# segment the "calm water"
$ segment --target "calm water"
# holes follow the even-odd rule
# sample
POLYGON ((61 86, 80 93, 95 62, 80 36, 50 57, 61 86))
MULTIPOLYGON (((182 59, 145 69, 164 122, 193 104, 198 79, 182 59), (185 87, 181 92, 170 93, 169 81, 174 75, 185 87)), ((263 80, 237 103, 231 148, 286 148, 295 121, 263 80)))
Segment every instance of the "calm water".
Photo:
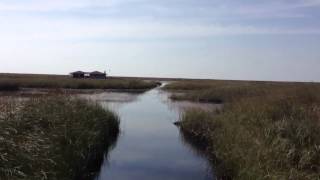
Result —
POLYGON ((178 128, 172 124, 179 119, 179 108, 176 108, 176 105, 168 103, 167 94, 162 92, 158 89, 154 89, 141 95, 134 95, 130 98, 120 93, 117 101, 118 94, 109 94, 100 95, 99 101, 102 105, 110 108, 114 110, 119 114, 121 121, 121 134, 114 149, 109 153, 109 157, 106 157, 97 180, 209 180, 213 179, 211 170, 207 160, 203 157, 182 139, 178 128), (120 97, 126 97, 127 101, 125 101, 120 97))

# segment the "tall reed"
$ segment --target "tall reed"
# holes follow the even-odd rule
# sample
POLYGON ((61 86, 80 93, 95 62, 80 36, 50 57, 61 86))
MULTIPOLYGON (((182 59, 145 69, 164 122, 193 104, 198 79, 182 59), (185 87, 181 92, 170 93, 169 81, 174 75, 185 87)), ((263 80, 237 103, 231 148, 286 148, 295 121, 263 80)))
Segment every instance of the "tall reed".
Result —
POLYGON ((57 179, 61 180, 74 179, 87 179, 92 178, 99 171, 99 167, 91 167, 89 162, 96 161, 101 164, 105 153, 112 145, 116 140, 119 130, 119 122, 118 117, 111 112, 104 109, 98 105, 82 100, 66 97, 59 96, 45 98, 41 97, 18 101, 13 99, 2 99, 0 106, 0 163, 0 179, 8 180, 29 179, 57 179))
POLYGON ((183 133, 194 138, 202 144, 205 144, 205 151, 221 178, 222 179, 237 179, 241 180, 254 179, 270 179, 315 180, 320 179, 320 135, 319 131, 320 127, 320 85, 315 83, 285 83, 263 82, 229 82, 206 82, 207 89, 199 89, 194 87, 198 82, 192 82, 192 90, 184 90, 178 86, 187 86, 189 82, 181 82, 177 85, 171 85, 174 89, 185 93, 179 98, 199 101, 200 97, 207 101, 214 97, 222 100, 224 108, 222 110, 209 112, 198 109, 191 109, 185 112, 181 120, 181 129, 183 133))

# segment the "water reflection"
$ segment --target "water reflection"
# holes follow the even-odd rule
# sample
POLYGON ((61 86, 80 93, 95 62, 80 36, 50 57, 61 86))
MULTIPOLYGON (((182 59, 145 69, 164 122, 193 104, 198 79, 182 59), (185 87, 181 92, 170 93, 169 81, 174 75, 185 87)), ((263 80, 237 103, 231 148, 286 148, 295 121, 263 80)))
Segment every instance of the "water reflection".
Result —
MULTIPOLYGON (((166 103, 173 110, 181 113, 187 110, 188 109, 194 109, 192 108, 200 109, 206 111, 211 111, 220 109, 224 106, 221 104, 207 103, 201 102, 183 101, 173 101, 168 98, 169 97, 173 94, 171 93, 162 91, 160 92, 164 94, 162 100, 162 101, 166 103)), ((175 94, 177 94, 176 92, 175 94)))
POLYGON ((97 146, 90 149, 88 155, 82 165, 80 163, 76 171, 76 175, 74 179, 75 180, 92 180, 96 179, 100 172, 102 167, 103 163, 108 161, 110 152, 116 145, 119 136, 119 132, 118 131, 111 134, 106 135, 104 141, 105 142, 102 146, 97 146))
MULTIPOLYGON (((181 142, 192 151, 195 155, 201 157, 205 159, 208 159, 209 157, 207 154, 207 147, 208 147, 206 142, 204 141, 200 141, 189 134, 186 133, 182 131, 180 131, 180 134, 181 142)), ((207 165, 207 170, 208 174, 212 172, 212 171, 216 172, 211 168, 215 168, 211 166, 213 165, 212 164, 211 161, 206 161, 207 165)), ((216 178, 211 176, 211 179, 216 179, 216 178)))
POLYGON ((102 102, 117 102, 122 103, 131 102, 137 99, 137 97, 141 94, 136 93, 132 93, 110 92, 103 92, 101 93, 81 94, 78 95, 83 98, 88 99, 95 101, 102 102))
POLYGON ((121 92, 102 92, 100 93, 80 94, 78 94, 78 97, 94 101, 100 103, 101 106, 116 112, 124 105, 131 102, 136 101, 137 101, 141 93, 137 93, 121 92))
POLYGON ((131 95, 125 94, 126 95, 113 94, 111 100, 107 94, 97 96, 97 99, 103 106, 114 109, 119 114, 121 121, 121 133, 116 146, 110 153, 108 158, 106 158, 101 168, 101 171, 96 180, 108 180, 112 179, 119 180, 130 180, 134 179, 145 180, 161 180, 165 179, 172 180, 211 180, 213 175, 206 157, 194 152, 194 147, 186 144, 187 141, 182 140, 179 130, 172 124, 179 119, 179 112, 181 109, 176 109, 169 104, 167 93, 160 93, 160 89, 156 89, 141 95, 134 94, 132 98, 128 101, 120 101, 118 98, 126 97, 131 95))

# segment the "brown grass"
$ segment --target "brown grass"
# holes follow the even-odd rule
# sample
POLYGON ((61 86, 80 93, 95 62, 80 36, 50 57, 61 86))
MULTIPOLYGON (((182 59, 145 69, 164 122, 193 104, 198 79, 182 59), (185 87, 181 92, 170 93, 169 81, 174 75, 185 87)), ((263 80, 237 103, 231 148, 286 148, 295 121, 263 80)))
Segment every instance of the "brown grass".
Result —
MULTIPOLYGON (((207 89, 200 89, 194 86, 204 82, 192 82, 192 90, 185 91, 184 96, 180 96, 181 99, 187 99, 197 101, 202 98, 206 101, 210 101, 213 97, 220 99, 224 104, 224 108, 218 113, 205 112, 197 109, 187 111, 182 118, 181 127, 182 131, 207 144, 206 151, 215 166, 219 171, 220 177, 245 180, 250 179, 272 179, 315 180, 320 179, 320 135, 319 131, 320 125, 319 121, 320 97, 320 85, 315 83, 291 83, 259 82, 206 82, 207 89)), ((166 88, 178 90, 181 85, 185 89, 189 82, 178 82, 180 83, 166 88)), ((204 87, 203 84, 198 87, 204 87)))
POLYGON ((145 81, 140 79, 126 78, 112 78, 110 77, 105 80, 87 79, 75 79, 68 76, 56 75, 45 75, 11 74, 0 74, 0 90, 6 90, 8 91, 13 90, 17 90, 20 88, 50 88, 57 89, 61 88, 70 89, 141 89, 148 89, 153 88, 157 86, 157 82, 153 81, 145 81))
POLYGON ((119 130, 119 123, 118 119, 112 112, 104 110, 99 106, 85 101, 67 97, 57 96, 46 98, 32 98, 28 100, 19 101, 11 98, 7 99, 1 99, 0 106, 0 179, 7 180, 32 179, 55 179, 59 180, 82 179, 93 179, 99 169, 104 157, 104 153, 110 148, 115 141, 119 130))

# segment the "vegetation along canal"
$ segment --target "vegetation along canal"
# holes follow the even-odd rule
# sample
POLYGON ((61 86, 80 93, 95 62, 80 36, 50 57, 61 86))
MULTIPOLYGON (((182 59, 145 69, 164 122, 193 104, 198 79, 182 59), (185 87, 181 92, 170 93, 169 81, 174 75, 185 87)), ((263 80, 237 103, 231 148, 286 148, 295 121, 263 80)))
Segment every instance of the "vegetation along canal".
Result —
POLYGON ((196 179, 201 180, 209 180, 214 179, 213 174, 207 159, 195 150, 192 145, 188 144, 188 140, 184 139, 180 133, 178 128, 173 125, 174 122, 179 120, 179 108, 175 108, 175 104, 170 104, 167 93, 162 92, 159 88, 157 88, 140 95, 131 95, 123 93, 119 93, 92 95, 89 98, 97 100, 105 107, 110 108, 117 112, 121 120, 121 134, 114 148, 105 159, 100 172, 96 180, 103 180, 111 179, 124 180, 134 179, 145 180, 164 180, 192 180, 196 179))

